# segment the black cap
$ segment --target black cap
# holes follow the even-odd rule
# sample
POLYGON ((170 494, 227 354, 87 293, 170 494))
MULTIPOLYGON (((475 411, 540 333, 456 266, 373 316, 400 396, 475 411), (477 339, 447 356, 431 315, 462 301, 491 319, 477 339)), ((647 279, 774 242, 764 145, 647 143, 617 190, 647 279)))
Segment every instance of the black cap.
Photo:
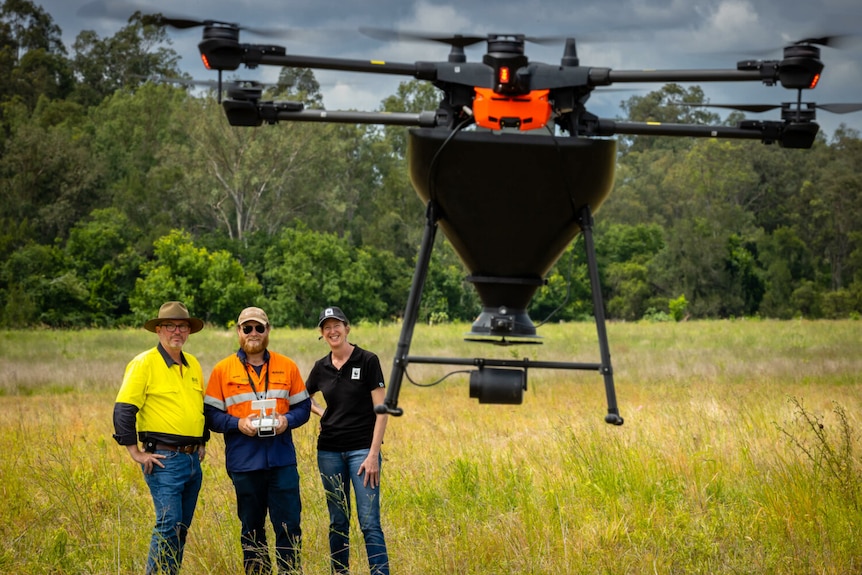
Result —
POLYGON ((321 327, 325 320, 332 318, 342 321, 345 325, 350 324, 346 316, 339 307, 328 307, 321 311, 319 318, 318 327, 321 327))

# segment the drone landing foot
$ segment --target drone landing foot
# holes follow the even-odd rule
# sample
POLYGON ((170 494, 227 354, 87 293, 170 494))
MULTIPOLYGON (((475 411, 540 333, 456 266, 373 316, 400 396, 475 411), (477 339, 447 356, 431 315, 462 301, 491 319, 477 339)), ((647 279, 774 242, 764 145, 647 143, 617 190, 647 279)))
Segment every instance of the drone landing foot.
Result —
POLYGON ((606 326, 603 302, 592 230, 593 221, 589 205, 585 205, 581 210, 578 216, 579 224, 583 234, 592 294, 595 319, 601 359, 600 370, 604 380, 609 413, 604 417, 607 423, 615 425, 623 425, 623 419, 619 414, 616 397, 606 326))
POLYGON ((437 221, 435 202, 431 201, 427 205, 425 226, 419 252, 417 257, 416 266, 407 302, 400 335, 395 354, 386 397, 383 404, 376 406, 375 411, 380 414, 388 413, 392 415, 399 416, 403 414, 403 410, 397 407, 401 384, 404 376, 406 365, 421 300, 422 293, 427 275, 437 229, 437 221))

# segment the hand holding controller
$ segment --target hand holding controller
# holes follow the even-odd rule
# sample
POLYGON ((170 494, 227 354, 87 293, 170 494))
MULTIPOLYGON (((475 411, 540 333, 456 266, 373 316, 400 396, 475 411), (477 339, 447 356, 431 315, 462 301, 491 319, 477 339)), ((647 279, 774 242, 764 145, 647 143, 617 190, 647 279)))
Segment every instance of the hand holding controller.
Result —
POLYGON ((252 400, 252 409, 258 411, 259 415, 250 419, 251 423, 257 430, 259 436, 271 436, 276 434, 275 430, 278 425, 278 416, 275 411, 276 405, 276 399, 252 400))

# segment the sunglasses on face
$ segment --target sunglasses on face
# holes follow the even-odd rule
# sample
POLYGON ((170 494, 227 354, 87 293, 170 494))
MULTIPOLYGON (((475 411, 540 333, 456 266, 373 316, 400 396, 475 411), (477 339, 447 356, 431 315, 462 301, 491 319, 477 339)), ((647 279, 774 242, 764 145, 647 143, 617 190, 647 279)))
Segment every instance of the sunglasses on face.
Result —
POLYGON ((187 324, 181 324, 165 323, 159 325, 168 332, 171 333, 178 331, 181 333, 186 333, 190 331, 190 326, 187 324))
POLYGON ((243 325, 242 330, 244 334, 250 334, 254 330, 261 334, 265 333, 266 329, 266 325, 258 325, 260 324, 254 326, 250 325, 243 325))

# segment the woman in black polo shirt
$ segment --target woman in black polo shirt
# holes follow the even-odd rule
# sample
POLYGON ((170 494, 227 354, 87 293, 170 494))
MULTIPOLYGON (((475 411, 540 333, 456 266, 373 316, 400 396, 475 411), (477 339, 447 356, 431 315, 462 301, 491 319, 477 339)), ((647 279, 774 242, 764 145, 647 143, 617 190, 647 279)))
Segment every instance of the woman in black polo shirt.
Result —
POLYGON ((327 403, 324 409, 312 399, 312 412, 322 417, 318 441, 318 465, 326 494, 330 520, 329 540, 333 573, 349 573, 349 527, 351 486, 355 494, 358 520, 364 538, 371 575, 389 575, 389 563, 385 540, 380 521, 380 470, 382 459, 380 452, 388 416, 374 412, 374 404, 382 404, 385 398, 385 386, 378 356, 347 341, 350 328, 346 315, 337 307, 327 307, 320 313, 319 326, 321 337, 330 347, 330 352, 315 363, 306 381, 307 392, 313 397, 319 390, 327 403))

